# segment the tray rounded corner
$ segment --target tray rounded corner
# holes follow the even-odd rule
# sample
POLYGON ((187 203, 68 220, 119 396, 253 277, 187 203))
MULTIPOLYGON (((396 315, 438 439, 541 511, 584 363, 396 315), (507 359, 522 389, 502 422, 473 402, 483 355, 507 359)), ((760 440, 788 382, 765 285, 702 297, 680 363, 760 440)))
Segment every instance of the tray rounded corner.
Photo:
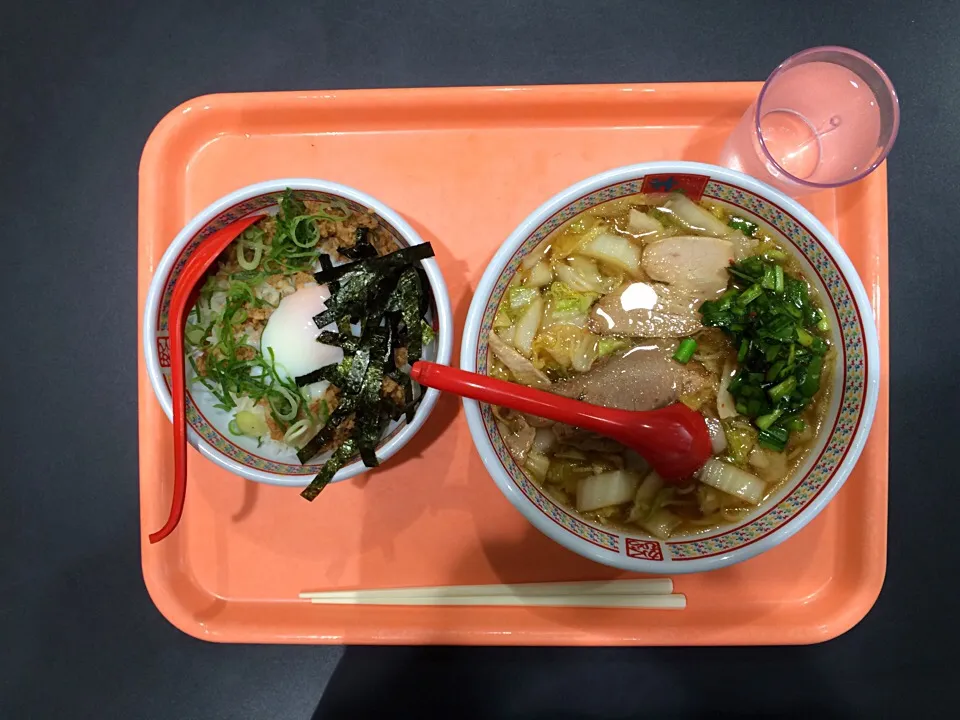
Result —
POLYGON ((141 573, 145 588, 150 599, 161 616, 173 627, 188 636, 206 642, 217 642, 217 638, 209 633, 204 624, 180 602, 173 591, 154 577, 154 571, 149 567, 146 556, 142 556, 141 567, 141 573))
POLYGON ((169 110, 158 122, 148 135, 141 152, 139 167, 141 173, 152 170, 152 161, 163 157, 170 142, 184 125, 190 122, 190 114, 199 109, 209 110, 220 106, 228 95, 221 93, 209 93, 200 95, 187 99, 169 110))
MULTIPOLYGON (((855 596, 845 604, 838 604, 836 611, 823 617, 821 624, 811 632, 817 635, 799 644, 813 645, 833 641, 850 631, 866 618, 875 605, 882 591, 886 575, 886 561, 878 563, 878 567, 868 570, 858 587, 855 596)), ((837 592, 845 592, 838 588, 837 592)))

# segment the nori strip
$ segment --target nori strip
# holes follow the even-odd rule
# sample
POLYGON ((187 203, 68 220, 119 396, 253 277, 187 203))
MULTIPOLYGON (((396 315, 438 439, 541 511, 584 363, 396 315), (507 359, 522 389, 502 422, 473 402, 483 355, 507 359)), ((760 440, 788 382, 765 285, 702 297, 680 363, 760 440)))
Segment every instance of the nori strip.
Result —
POLYGON ((355 396, 361 391, 365 375, 371 359, 371 348, 369 342, 363 344, 352 357, 351 365, 345 379, 344 385, 341 389, 344 395, 355 396))
POLYGON ((408 423, 412 422, 416 407, 422 398, 422 396, 415 399, 413 397, 413 382, 410 374, 403 374, 403 379, 402 384, 404 391, 404 395, 408 405, 405 409, 406 420, 408 423))
POLYGON ((422 356, 422 331, 421 316, 419 311, 421 290, 420 278, 415 268, 411 267, 403 271, 397 285, 397 293, 399 300, 400 310, 406 330, 406 343, 408 362, 411 366, 422 356))
MULTIPOLYGON (((319 260, 322 271, 332 270, 334 266, 329 255, 325 253, 320 253, 319 260)), ((331 295, 335 295, 339 289, 339 283, 336 281, 331 281, 326 284, 331 295)))
POLYGON ((323 284, 338 279, 362 266, 369 270, 376 268, 382 271, 388 268, 399 268, 433 256, 434 252, 429 242, 403 248, 385 255, 336 266, 329 270, 321 270, 314 274, 317 284, 323 284))
POLYGON ((375 454, 376 445, 380 435, 380 419, 381 413, 380 392, 384 374, 383 369, 390 346, 387 328, 379 328, 371 333, 369 341, 369 361, 363 380, 358 403, 355 435, 360 454, 366 467, 374 467, 379 464, 375 454))
MULTIPOLYGON (((429 293, 420 291, 420 304, 419 308, 421 317, 425 316, 425 315, 430 308, 430 297, 429 293)), ((429 288, 429 280, 425 270, 419 266, 415 266, 419 276, 421 288, 429 288)))
POLYGON ((303 465, 318 455, 333 438, 337 427, 353 413, 353 401, 349 403, 339 405, 331 415, 324 427, 306 444, 297 452, 298 458, 303 465))
POLYGON ((369 229, 365 227, 358 227, 355 232, 355 243, 353 247, 347 248, 341 248, 337 251, 346 258, 353 260, 359 260, 377 257, 378 253, 369 240, 369 229))
MULTIPOLYGON (((349 370, 349 364, 346 368, 342 367, 343 361, 339 364, 332 364, 325 366, 305 375, 295 377, 295 383, 299 388, 308 385, 321 381, 326 381, 338 387, 342 386, 345 376, 344 370, 349 370)), ((348 355, 345 360, 349 359, 348 355)))
POLYGON ((321 470, 301 493, 301 497, 312 502, 329 483, 338 470, 342 468, 357 452, 357 442, 352 438, 348 438, 337 448, 321 470))
POLYGON ((337 292, 328 299, 326 310, 313 317, 316 326, 321 329, 345 316, 358 317, 366 315, 365 309, 376 295, 388 289, 388 285, 384 283, 384 274, 362 267, 341 277, 337 292))
POLYGON ((345 353, 355 353, 359 347, 361 339, 351 334, 347 334, 328 331, 323 331, 317 338, 317 342, 333 346, 342 348, 345 353))

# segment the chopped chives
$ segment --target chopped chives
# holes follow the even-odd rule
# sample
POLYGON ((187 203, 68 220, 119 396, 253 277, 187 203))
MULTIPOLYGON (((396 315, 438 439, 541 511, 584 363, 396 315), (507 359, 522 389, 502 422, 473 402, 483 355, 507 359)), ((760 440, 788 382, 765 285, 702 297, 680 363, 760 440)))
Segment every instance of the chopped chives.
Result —
POLYGON ((774 381, 781 373, 786 366, 786 363, 782 360, 778 360, 769 368, 764 378, 769 382, 774 381))
POLYGON ((779 452, 785 449, 789 435, 789 431, 784 428, 771 428, 767 429, 762 429, 758 435, 758 440, 761 445, 779 452))
POLYGON ((820 388, 825 358, 829 350, 828 325, 822 310, 814 303, 809 286, 801 276, 791 275, 785 263, 789 256, 775 248, 766 247, 761 253, 731 264, 727 269, 732 284, 719 299, 702 303, 700 310, 705 326, 719 328, 731 338, 740 370, 728 386, 738 413, 749 418, 761 432, 764 446, 779 450, 785 448, 791 432, 801 430, 807 426, 798 416, 809 405, 820 388))
POLYGON ((776 385, 767 392, 774 404, 790 394, 796 389, 797 383, 796 377, 791 375, 791 376, 776 385))
POLYGON ((761 416, 756 419, 756 425, 762 430, 766 430, 770 428, 782 414, 783 410, 778 408, 767 414, 761 416))
POLYGON ((815 338, 814 336, 802 328, 798 326, 796 330, 797 341, 805 347, 809 347, 812 345, 815 338))
POLYGON ((763 278, 760 285, 765 289, 772 290, 775 288, 776 278, 776 273, 773 266, 769 265, 765 265, 763 278))
POLYGON ((760 297, 763 293, 763 289, 760 284, 754 284, 740 295, 737 302, 742 306, 746 306, 760 297))
POLYGON ((673 359, 682 364, 688 363, 692 358, 697 349, 697 342, 692 338, 685 338, 680 344, 677 350, 673 356, 673 359))

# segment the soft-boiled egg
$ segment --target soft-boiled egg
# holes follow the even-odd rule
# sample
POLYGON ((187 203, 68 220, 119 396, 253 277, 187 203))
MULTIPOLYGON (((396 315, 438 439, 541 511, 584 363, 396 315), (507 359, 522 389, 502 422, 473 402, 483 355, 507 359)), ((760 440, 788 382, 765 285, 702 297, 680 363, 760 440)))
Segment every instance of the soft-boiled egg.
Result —
POLYGON ((290 378, 305 375, 327 365, 340 362, 343 358, 343 351, 337 347, 317 342, 319 331, 312 317, 326 309, 325 301, 331 296, 326 285, 306 286, 283 298, 270 316, 261 336, 261 352, 268 359, 272 348, 276 370, 281 377, 290 378))

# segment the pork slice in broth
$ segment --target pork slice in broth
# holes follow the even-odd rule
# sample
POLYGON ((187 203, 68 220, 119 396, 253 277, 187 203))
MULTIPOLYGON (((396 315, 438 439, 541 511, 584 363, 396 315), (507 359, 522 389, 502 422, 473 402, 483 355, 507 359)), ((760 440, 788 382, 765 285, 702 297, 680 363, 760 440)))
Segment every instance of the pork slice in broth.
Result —
POLYGON ((698 309, 704 300, 715 298, 715 293, 695 294, 677 287, 658 282, 635 282, 601 298, 592 308, 588 324, 590 330, 600 335, 611 334, 650 338, 677 338, 691 335, 702 329, 702 322, 698 309))
POLYGON ((550 385, 550 380, 526 358, 500 338, 496 331, 491 330, 488 339, 490 349, 498 360, 511 372, 515 380, 520 384, 535 387, 545 387, 550 385))
POLYGON ((674 403, 683 395, 696 392, 713 381, 710 374, 700 363, 692 362, 683 365, 671 359, 678 344, 670 341, 660 341, 636 347, 578 376, 553 385, 550 390, 557 394, 582 400, 594 404, 627 410, 651 410, 674 403))
POLYGON ((674 236, 655 241, 645 246, 640 263, 651 279, 667 283, 676 288, 694 294, 713 294, 722 292, 726 289, 729 278, 726 269, 735 254, 733 244, 728 240, 703 236, 674 236))

